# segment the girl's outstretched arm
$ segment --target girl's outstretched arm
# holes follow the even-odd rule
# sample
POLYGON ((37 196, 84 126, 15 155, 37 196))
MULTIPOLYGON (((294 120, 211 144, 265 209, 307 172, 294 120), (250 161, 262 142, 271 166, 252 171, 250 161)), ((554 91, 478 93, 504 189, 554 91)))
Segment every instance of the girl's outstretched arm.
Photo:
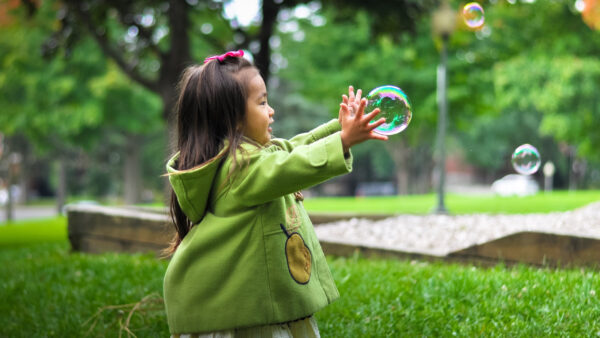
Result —
POLYGON ((348 156, 350 148, 369 139, 388 140, 388 136, 376 134, 373 130, 385 122, 383 117, 374 122, 370 123, 381 110, 376 109, 367 114, 363 113, 368 100, 362 98, 353 116, 346 103, 340 103, 340 114, 342 121, 342 130, 312 143, 302 145, 295 147, 289 142, 284 140, 279 140, 284 146, 272 146, 258 151, 250 155, 248 165, 240 176, 231 186, 230 191, 241 204, 249 206, 262 204, 287 194, 302 190, 323 182, 333 177, 350 172, 352 168, 352 157, 348 156))
MULTIPOLYGON (((333 177, 351 172, 352 168, 352 157, 344 154, 339 131, 314 142, 294 147, 290 142, 282 139, 278 140, 284 146, 274 145, 256 150, 246 155, 247 162, 240 170, 239 175, 234 175, 227 191, 234 196, 239 203, 246 206, 253 206, 265 203, 286 195, 302 190, 323 182, 333 177)), ((225 173, 229 172, 230 161, 223 169, 225 173)))
MULTIPOLYGON (((298 146, 312 143, 318 140, 328 136, 332 134, 341 130, 341 126, 336 118, 331 120, 317 127, 308 132, 302 133, 295 136, 288 141, 294 146, 298 146)), ((285 145, 278 141, 281 139, 274 139, 273 142, 283 147, 285 145)))
MULTIPOLYGON (((289 141, 292 145, 297 146, 314 142, 322 138, 341 130, 341 121, 342 123, 341 115, 339 115, 337 120, 332 120, 319 126, 308 132, 299 134, 290 139, 289 141)), ((348 105, 352 112, 356 112, 361 100, 362 90, 358 89, 355 95, 354 88, 351 84, 348 89, 348 95, 342 95, 342 102, 348 105)))

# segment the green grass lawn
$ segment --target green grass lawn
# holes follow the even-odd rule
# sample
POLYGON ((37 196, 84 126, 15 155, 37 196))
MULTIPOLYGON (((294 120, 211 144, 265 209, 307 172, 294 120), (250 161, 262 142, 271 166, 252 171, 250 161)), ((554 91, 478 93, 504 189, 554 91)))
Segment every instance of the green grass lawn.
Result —
MULTIPOLYGON (((505 213, 509 214, 528 213, 542 213, 571 210, 585 205, 595 201, 600 201, 600 191, 578 191, 574 192, 562 191, 556 191, 548 194, 542 193, 536 195, 524 197, 502 197, 491 195, 480 196, 448 194, 445 200, 447 209, 453 214, 488 213, 505 213)), ((413 214, 425 214, 430 213, 437 203, 437 197, 434 193, 426 195, 406 195, 402 196, 357 198, 353 197, 325 197, 305 198, 304 205, 308 212, 338 213, 369 213, 400 214, 404 213, 413 214)))
POLYGON ((0 248, 8 246, 14 246, 38 243, 64 241, 67 239, 67 220, 65 216, 53 217, 55 218, 18 221, 7 223, 0 223, 0 248))
MULTIPOLYGON (((586 269, 563 270, 522 266, 481 268, 475 266, 411 261, 329 257, 328 261, 342 297, 316 315, 322 337, 440 336, 590 336, 600 334, 600 277, 597 271, 586 269)), ((135 303, 150 295, 152 300, 134 312, 127 327, 138 337, 169 337, 161 300, 162 280, 167 263, 148 255, 71 253, 67 241, 0 249, 0 337, 54 336, 59 337, 117 337, 135 303)))
MULTIPOLYGON (((417 261, 327 257, 342 298, 316 314, 322 337, 443 336, 583 336, 600 335, 600 272, 592 269, 557 269, 522 266, 483 268, 467 265, 421 262, 417 261)), ((126 336, 125 327, 139 337, 167 337, 168 331, 162 300, 162 281, 167 263, 152 255, 106 254, 96 255, 71 252, 66 233, 66 218, 58 218, 0 224, 0 337, 54 336, 59 337, 109 337, 126 336), (130 312, 141 299, 146 299, 136 311, 130 312)), ((483 209, 487 212, 539 212, 572 209, 600 199, 599 192, 578 192, 574 194, 558 193, 522 198, 472 198, 466 201, 460 196, 449 197, 448 206, 452 211, 470 213, 483 209)), ((361 212, 390 212, 373 206, 412 205, 404 212, 427 213, 435 198, 431 195, 387 198, 347 199, 307 199, 307 209, 321 208, 328 203, 335 206, 321 210, 361 212)))
MULTIPOLYGON (((532 196, 520 197, 515 196, 503 197, 492 195, 469 195, 447 194, 445 198, 445 203, 451 214, 490 213, 505 213, 509 214, 528 213, 541 213, 572 210, 600 200, 600 190, 580 190, 575 192, 563 191, 554 191, 550 193, 541 193, 532 196)), ((351 213, 416 214, 429 214, 437 204, 437 194, 425 194, 423 195, 409 195, 378 197, 312 197, 304 199, 304 205, 307 211, 315 213, 351 213)), ((161 203, 150 203, 143 206, 164 207, 161 203)))
POLYGON ((502 265, 491 268, 480 268, 470 265, 464 265, 386 260, 371 260, 351 258, 330 258, 329 263, 342 296, 339 300, 319 313, 318 318, 323 336, 358 337, 409 336, 502 336, 517 337, 550 336, 583 336, 600 335, 600 277, 598 271, 580 269, 562 270, 521 266, 508 268, 502 265))
MULTIPOLYGON (((101 307, 136 303, 146 296, 154 293, 159 297, 162 293, 162 280, 167 262, 157 260, 153 255, 108 254, 98 255, 71 253, 69 243, 63 240, 62 242, 38 244, 30 246, 0 249, 0 300, 0 337, 84 337, 87 333, 91 337, 119 337, 119 321, 125 322, 131 307, 108 309, 101 314, 93 327, 94 316, 101 307)), ((142 307, 143 312, 135 313, 129 326, 138 337, 168 337, 163 307, 160 303, 155 312, 142 307)))

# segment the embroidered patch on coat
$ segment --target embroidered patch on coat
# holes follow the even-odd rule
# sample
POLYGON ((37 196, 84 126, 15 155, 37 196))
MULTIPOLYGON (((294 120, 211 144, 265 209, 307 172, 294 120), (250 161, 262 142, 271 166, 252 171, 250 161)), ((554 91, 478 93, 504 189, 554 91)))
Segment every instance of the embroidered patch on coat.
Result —
POLYGON ((287 237, 285 245, 285 251, 288 268, 292 278, 299 284, 306 284, 309 282, 311 273, 311 260, 312 256, 301 235, 297 232, 293 232, 289 233, 284 225, 280 224, 281 227, 287 237))
POLYGON ((301 226, 302 222, 301 216, 297 206, 296 204, 291 204, 286 210, 286 223, 288 226, 289 232, 295 232, 301 226))

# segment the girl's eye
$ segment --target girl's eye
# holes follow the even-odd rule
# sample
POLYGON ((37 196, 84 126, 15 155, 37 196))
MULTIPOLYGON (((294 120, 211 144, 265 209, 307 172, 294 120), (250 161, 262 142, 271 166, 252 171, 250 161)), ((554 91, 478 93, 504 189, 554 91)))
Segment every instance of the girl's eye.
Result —
POLYGON ((264 105, 268 102, 264 101, 263 101, 259 104, 262 105, 264 105))

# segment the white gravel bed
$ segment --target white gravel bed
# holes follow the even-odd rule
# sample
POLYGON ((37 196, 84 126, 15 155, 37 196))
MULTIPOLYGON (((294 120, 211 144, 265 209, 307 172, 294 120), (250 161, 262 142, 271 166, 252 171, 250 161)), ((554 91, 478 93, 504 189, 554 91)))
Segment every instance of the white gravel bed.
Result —
POLYGON ((596 202, 572 211, 541 214, 521 214, 513 215, 491 214, 455 215, 401 215, 377 221, 355 218, 348 220, 322 224, 315 227, 318 238, 323 241, 341 243, 396 250, 406 252, 440 256, 444 256, 450 253, 473 245, 480 244, 518 232, 531 231, 600 239, 600 202, 596 202))

